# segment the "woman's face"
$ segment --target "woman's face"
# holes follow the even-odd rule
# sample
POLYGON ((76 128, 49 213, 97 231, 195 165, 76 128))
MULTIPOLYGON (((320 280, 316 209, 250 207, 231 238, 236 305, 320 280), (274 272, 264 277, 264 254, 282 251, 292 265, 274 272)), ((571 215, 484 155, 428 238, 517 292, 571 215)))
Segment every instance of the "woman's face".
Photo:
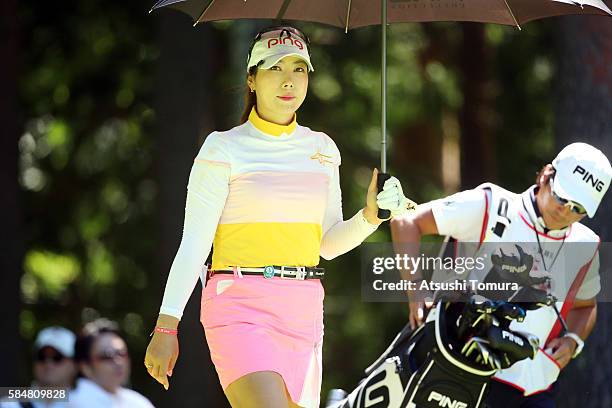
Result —
POLYGON ((249 88, 257 93, 257 112, 262 119, 275 123, 285 125, 291 122, 295 113, 303 102, 306 96, 308 85, 308 70, 307 65, 300 57, 287 56, 269 69, 259 69, 255 76, 250 76, 248 82, 249 88))

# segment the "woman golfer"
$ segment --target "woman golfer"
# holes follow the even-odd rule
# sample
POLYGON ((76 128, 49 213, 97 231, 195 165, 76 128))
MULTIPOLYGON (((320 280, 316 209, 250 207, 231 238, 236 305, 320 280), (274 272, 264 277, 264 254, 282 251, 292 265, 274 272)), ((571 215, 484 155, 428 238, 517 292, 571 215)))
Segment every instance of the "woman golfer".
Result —
POLYGON ((255 37, 248 56, 246 106, 241 125, 224 132, 214 132, 207 137, 195 160, 189 179, 183 237, 170 271, 156 327, 145 357, 147 372, 166 388, 179 351, 176 330, 185 305, 203 269, 212 244, 214 252, 201 302, 201 318, 212 359, 225 394, 233 407, 318 407, 322 372, 323 308, 324 291, 320 281, 325 272, 317 266, 320 256, 331 259, 356 247, 384 221, 377 217, 378 208, 389 209, 393 217, 405 212, 409 202, 403 194, 396 178, 387 179, 383 191, 377 195, 375 169, 367 193, 365 207, 348 220, 343 221, 339 176, 340 154, 333 140, 325 134, 296 124, 296 113, 306 96, 311 65, 307 37, 295 28, 284 26, 264 30, 255 37))

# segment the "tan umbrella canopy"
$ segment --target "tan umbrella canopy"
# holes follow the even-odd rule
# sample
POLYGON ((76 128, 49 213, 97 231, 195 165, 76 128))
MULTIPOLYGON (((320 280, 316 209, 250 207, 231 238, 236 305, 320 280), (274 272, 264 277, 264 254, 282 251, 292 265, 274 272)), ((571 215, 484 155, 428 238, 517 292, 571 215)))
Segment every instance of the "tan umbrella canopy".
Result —
MULTIPOLYGON (((236 19, 276 19, 315 22, 339 27, 347 30, 370 25, 382 24, 381 2, 373 0, 184 0, 161 0, 152 8, 168 7, 180 10, 190 15, 196 24, 200 22, 236 19)), ((612 4, 609 0, 585 0, 581 1, 563 0, 387 0, 387 23, 410 22, 465 21, 511 25, 517 26, 526 22, 547 17, 572 14, 612 14, 609 8, 612 4)))
MULTIPOLYGON (((463 21, 502 24, 519 27, 526 22, 547 17, 574 14, 590 14, 611 15, 612 0, 388 0, 384 1, 368 0, 160 0, 150 9, 169 8, 179 10, 190 15, 196 25, 201 22, 238 19, 270 19, 314 22, 343 28, 345 32, 351 29, 372 25, 382 24, 382 76, 381 97, 382 101, 381 118, 381 172, 378 177, 379 189, 388 177, 386 158, 386 27, 388 23, 410 22, 463 21)), ((379 218, 387 218, 391 215, 384 213, 379 213, 379 218)))

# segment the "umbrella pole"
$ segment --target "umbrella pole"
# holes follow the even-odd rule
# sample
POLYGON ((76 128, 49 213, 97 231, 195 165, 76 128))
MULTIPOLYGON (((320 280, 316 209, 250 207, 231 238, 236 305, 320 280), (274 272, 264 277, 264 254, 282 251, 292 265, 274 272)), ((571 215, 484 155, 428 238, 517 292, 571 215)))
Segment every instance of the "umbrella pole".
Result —
POLYGON ((386 75, 387 71, 386 52, 387 46, 386 42, 387 36, 387 0, 381 0, 381 38, 382 42, 381 61, 382 61, 381 68, 381 100, 382 104, 381 115, 381 173, 387 173, 386 152, 387 143, 386 126, 386 94, 387 82, 386 75))
MULTIPOLYGON (((386 56, 386 51, 387 47, 386 43, 387 23, 387 0, 381 0, 381 21, 382 43, 381 60, 382 58, 381 77, 381 130, 382 134, 381 147, 381 168, 377 178, 377 186, 378 192, 382 191, 386 180, 390 178, 390 176, 387 172, 386 151, 387 144, 386 119, 386 89, 387 85, 386 74, 387 69, 386 56)), ((389 210, 385 210, 378 208, 378 219, 387 219, 391 217, 391 214, 389 210)))

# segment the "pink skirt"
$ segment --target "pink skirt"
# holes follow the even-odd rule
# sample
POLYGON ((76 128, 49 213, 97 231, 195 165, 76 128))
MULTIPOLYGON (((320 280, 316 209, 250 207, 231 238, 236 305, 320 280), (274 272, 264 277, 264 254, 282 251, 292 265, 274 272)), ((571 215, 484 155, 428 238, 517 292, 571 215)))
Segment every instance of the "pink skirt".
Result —
POLYGON ((247 374, 260 371, 274 371, 282 376, 293 402, 303 407, 318 407, 322 375, 323 307, 324 290, 319 280, 289 280, 277 278, 267 279, 262 276, 245 276, 241 278, 230 275, 212 275, 202 293, 201 308, 201 318, 212 359, 224 390, 234 381, 247 374))

